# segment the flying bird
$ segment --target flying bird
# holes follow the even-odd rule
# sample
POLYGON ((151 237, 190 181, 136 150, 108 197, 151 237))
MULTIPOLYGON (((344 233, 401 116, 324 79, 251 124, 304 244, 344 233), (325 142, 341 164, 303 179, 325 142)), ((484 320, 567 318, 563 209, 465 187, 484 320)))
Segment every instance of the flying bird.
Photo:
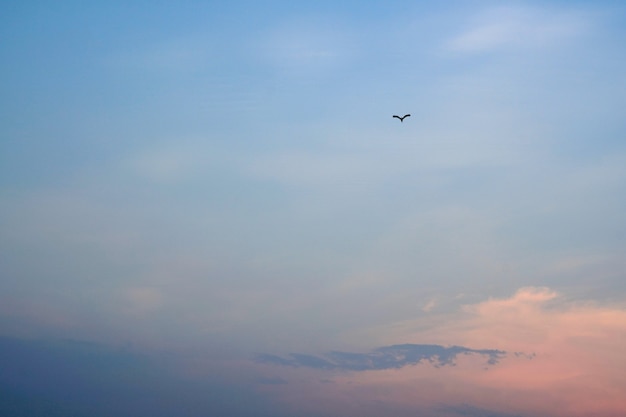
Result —
POLYGON ((398 118, 402 123, 405 118, 410 116, 410 114, 407 114, 401 117, 396 115, 393 115, 393 118, 398 118))

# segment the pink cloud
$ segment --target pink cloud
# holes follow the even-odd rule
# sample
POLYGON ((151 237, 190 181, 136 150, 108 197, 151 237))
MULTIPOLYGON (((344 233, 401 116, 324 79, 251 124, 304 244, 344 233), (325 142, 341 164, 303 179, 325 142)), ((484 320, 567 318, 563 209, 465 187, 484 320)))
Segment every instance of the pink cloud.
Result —
MULTIPOLYGON (((539 416, 583 416, 614 417, 626 415, 626 311, 623 306, 608 306, 570 301, 548 288, 522 288, 509 298, 493 299, 464 307, 458 313, 437 321, 436 327, 429 327, 423 320, 400 326, 407 332, 403 339, 396 342, 455 344, 478 349, 500 349, 510 353, 496 365, 486 367, 484 359, 473 355, 460 355, 455 366, 434 367, 426 362, 397 369, 334 373, 298 368, 280 370, 289 384, 271 387, 270 391, 294 408, 305 407, 318 411, 333 412, 337 415, 376 415, 384 404, 399 414, 427 410, 430 415, 456 415, 446 408, 461 404, 510 415, 539 416), (333 383, 321 383, 325 379, 330 379, 333 383), (420 331, 410 333, 411 327, 420 331)), ((401 337, 395 329, 394 337, 401 337)))

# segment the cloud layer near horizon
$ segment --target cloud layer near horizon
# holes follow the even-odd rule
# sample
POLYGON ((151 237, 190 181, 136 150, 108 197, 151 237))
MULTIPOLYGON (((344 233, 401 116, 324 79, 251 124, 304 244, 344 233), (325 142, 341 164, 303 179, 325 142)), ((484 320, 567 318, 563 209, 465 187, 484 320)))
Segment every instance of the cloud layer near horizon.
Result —
POLYGON ((626 299, 626 7, 614 1, 522 0, 505 4, 491 0, 419 1, 232 1, 224 2, 70 2, 0 2, 0 99, 0 337, 38 340, 44 345, 23 363, 42 363, 40 378, 0 369, 8 388, 25 387, 27 398, 71 397, 71 390, 54 385, 65 373, 75 386, 91 380, 92 409, 106 403, 106 393, 128 407, 119 413, 154 415, 139 403, 153 395, 162 399, 167 416, 189 400, 189 415, 257 416, 252 406, 220 408, 220 395, 204 396, 206 390, 228 385, 225 401, 237 405, 251 398, 260 400, 267 416, 339 417, 392 415, 557 417, 588 413, 603 417, 626 414, 618 394, 624 392, 624 303, 626 299), (117 368, 78 366, 84 352, 70 347, 62 362, 44 352, 57 339, 69 339, 133 350, 156 359, 135 382, 145 388, 119 389, 134 376, 117 368), (403 123, 390 116, 411 113, 403 123), (187 393, 172 389, 179 381, 187 393))
MULTIPOLYGON (((282 367, 265 370, 289 381, 288 385, 272 388, 284 402, 297 392, 312 400, 307 404, 315 410, 322 398, 334 399, 339 403, 351 397, 353 406, 361 404, 359 415, 375 415, 376 411, 369 412, 367 404, 383 403, 395 406, 394 410, 424 408, 438 416, 456 415, 449 410, 439 410, 437 405, 452 397, 457 404, 468 404, 503 415, 512 412, 522 415, 579 416, 591 415, 616 416, 626 411, 626 401, 622 395, 626 388, 625 366, 622 353, 626 350, 626 308, 622 305, 606 306, 569 300, 550 289, 527 287, 519 290, 510 298, 495 298, 465 306, 456 314, 401 323, 371 331, 385 334, 386 340, 418 342, 443 342, 487 346, 492 350, 474 352, 496 352, 502 358, 493 366, 485 367, 485 361, 474 355, 455 355, 455 366, 432 367, 433 361, 407 360, 402 349, 398 350, 401 354, 391 366, 362 366, 342 365, 342 357, 329 355, 328 362, 312 361, 310 356, 292 355, 292 359, 265 358, 267 363, 304 366, 285 371, 282 367), (307 371, 305 367, 321 369, 326 372, 307 371)), ((406 351, 420 351, 420 345, 410 344, 406 351)))

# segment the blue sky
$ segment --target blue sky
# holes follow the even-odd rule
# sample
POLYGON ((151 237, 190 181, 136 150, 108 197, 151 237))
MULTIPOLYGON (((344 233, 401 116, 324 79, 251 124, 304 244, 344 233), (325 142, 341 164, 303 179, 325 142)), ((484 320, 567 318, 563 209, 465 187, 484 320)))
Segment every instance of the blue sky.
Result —
MULTIPOLYGON (((620 2, 545 1, 361 2, 66 2, 4 2, 0 7, 0 255, 0 333, 6 346, 37 345, 28 352, 50 359, 49 349, 60 349, 71 359, 77 342, 97 356, 105 352, 142 358, 155 377, 135 380, 142 389, 169 377, 202 392, 204 385, 228 387, 220 406, 244 417, 254 411, 237 408, 238 398, 255 398, 270 415, 349 416, 380 412, 435 415, 558 416, 575 412, 545 401, 546 394, 570 404, 593 378, 597 408, 581 400, 576 412, 618 416, 626 407, 615 392, 626 390, 619 353, 626 344, 626 219, 626 10, 620 2), (403 344, 417 354, 417 362, 394 362, 390 368, 361 365, 403 344), (486 351, 506 352, 497 363, 484 365, 486 351), (460 348, 453 367, 440 355, 460 348), (547 374, 536 380, 524 370, 535 367, 547 374), (487 399, 498 388, 507 403, 487 399), (393 394, 376 399, 383 387, 393 387, 393 394), (428 397, 411 396, 410 392, 432 390, 428 397), (476 389, 470 393, 461 387, 469 380, 476 389), (592 340, 606 351, 599 359, 592 340), (403 123, 390 116, 411 113, 403 123), (358 361, 359 370, 337 358, 358 361), (318 368, 307 363, 332 363, 318 368)), ((18 377, 6 377, 0 382, 19 398, 37 398, 60 409, 87 410, 46 388, 35 389, 18 377)), ((166 383, 155 391, 174 410, 181 405, 166 383)), ((129 407, 101 412, 131 415, 142 406, 121 401, 129 407)), ((59 372, 83 366, 64 359, 59 372)), ((94 365, 83 372, 96 378, 103 369, 94 365)))

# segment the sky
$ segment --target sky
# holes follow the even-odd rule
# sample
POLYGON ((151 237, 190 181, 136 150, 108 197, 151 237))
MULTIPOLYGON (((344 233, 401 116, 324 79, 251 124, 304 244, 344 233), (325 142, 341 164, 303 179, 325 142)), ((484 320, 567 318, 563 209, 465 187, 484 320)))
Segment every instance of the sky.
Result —
POLYGON ((0 2, 0 264, 0 414, 7 417, 54 416, 406 417, 419 415, 437 417, 616 417, 626 415, 626 34, 626 5, 619 1, 324 1, 54 1, 0 2), (391 115, 412 115, 400 122, 391 115))

